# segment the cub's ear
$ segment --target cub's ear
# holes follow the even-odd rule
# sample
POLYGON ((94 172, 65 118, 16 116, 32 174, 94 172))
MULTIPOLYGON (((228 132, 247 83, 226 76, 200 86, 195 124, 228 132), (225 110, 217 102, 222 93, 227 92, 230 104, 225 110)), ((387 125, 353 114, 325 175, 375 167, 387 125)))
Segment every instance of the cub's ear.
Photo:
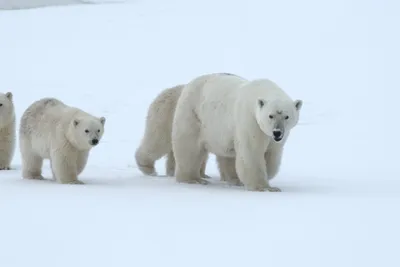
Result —
POLYGON ((105 117, 101 117, 100 120, 101 124, 104 125, 105 125, 106 119, 105 117))
POLYGON ((262 99, 258 99, 257 101, 257 105, 258 103, 259 108, 263 108, 266 104, 267 102, 266 101, 262 99))
POLYGON ((73 124, 76 128, 77 125, 78 127, 79 121, 78 119, 74 119, 73 124))
POLYGON ((13 99, 13 95, 12 92, 8 92, 5 94, 8 99, 11 100, 13 99))
POLYGON ((294 103, 296 110, 298 110, 298 111, 302 108, 303 102, 302 100, 295 100, 294 103))

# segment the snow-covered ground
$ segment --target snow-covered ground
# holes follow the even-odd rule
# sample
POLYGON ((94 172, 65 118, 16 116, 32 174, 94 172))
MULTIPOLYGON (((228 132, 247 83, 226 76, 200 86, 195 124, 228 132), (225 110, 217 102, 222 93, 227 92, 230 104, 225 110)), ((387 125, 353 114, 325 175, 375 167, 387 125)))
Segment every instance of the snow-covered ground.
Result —
MULTIPOLYGON (((400 215, 399 124, 399 91, 400 39, 398 35, 400 3, 396 1, 348 0, 280 0, 222 0, 184 1, 138 0, 116 5, 89 5, 0 12, 0 91, 14 92, 18 120, 29 104, 42 97, 51 96, 107 119, 104 140, 92 151, 88 165, 80 178, 86 185, 60 185, 50 181, 26 181, 21 179, 21 162, 18 147, 13 162, 13 170, 0 172, 0 267, 55 267, 196 266, 352 267, 399 266, 400 215), (214 177, 210 186, 177 184, 173 178, 143 176, 135 166, 133 154, 141 139, 148 105, 162 89, 188 81, 198 75, 213 72, 232 72, 248 78, 270 78, 283 87, 292 97, 304 100, 300 124, 292 133, 286 147, 281 171, 271 184, 282 189, 281 193, 264 193, 248 192, 239 187, 230 187, 220 181, 213 156, 206 171, 214 177)), ((156 163, 159 173, 164 174, 164 159, 156 163)), ((50 179, 50 168, 46 162, 44 174, 50 179)))

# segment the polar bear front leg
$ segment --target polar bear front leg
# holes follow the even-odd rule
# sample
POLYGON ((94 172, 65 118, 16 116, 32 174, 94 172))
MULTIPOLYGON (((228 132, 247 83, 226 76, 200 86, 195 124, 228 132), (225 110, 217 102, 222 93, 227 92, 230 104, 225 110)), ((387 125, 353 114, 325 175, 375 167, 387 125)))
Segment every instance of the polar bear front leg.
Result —
POLYGON ((65 184, 83 184, 83 182, 79 181, 77 177, 77 153, 64 153, 59 150, 51 153, 51 164, 53 173, 58 183, 65 184))
POLYGON ((183 103, 181 108, 179 108, 179 103, 176 111, 173 124, 172 137, 172 143, 176 165, 176 170, 175 175, 177 182, 186 183, 209 184, 206 180, 200 177, 200 172, 201 166, 206 158, 207 152, 201 145, 199 141, 200 135, 200 127, 198 119, 194 115, 193 110, 187 110, 187 106, 183 103))
POLYGON ((178 141, 174 147, 176 164, 176 172, 175 176, 177 181, 179 182, 193 184, 193 183, 204 184, 204 185, 209 183, 206 180, 200 177, 200 171, 206 151, 203 150, 196 145, 196 141, 192 140, 190 146, 187 142, 187 145, 181 144, 186 142, 178 141))
POLYGON ((266 163, 264 157, 264 152, 254 147, 249 148, 242 145, 236 151, 236 168, 239 178, 244 184, 247 190, 252 191, 261 191, 280 192, 281 190, 276 187, 271 187, 269 184, 268 179, 266 179, 267 173, 266 163))
MULTIPOLYGON (((167 176, 173 177, 175 174, 175 159, 173 151, 171 151, 167 154, 166 165, 166 172, 167 176)), ((206 155, 205 159, 202 164, 201 166, 200 173, 200 177, 208 179, 211 178, 211 177, 206 174, 205 173, 206 166, 208 158, 208 155, 206 155)))
POLYGON ((77 158, 77 175, 79 175, 84 169, 87 163, 89 155, 89 152, 85 152, 87 151, 83 152, 79 152, 77 158))
POLYGON ((279 170, 281 163, 282 156, 283 152, 283 146, 275 146, 272 148, 267 150, 265 154, 265 159, 266 163, 268 180, 270 180, 274 178, 277 174, 279 170))
POLYGON ((14 152, 13 146, 11 142, 13 142, 10 140, 8 140, 5 142, 0 141, 0 146, 2 149, 0 152, 0 170, 10 170, 10 167, 14 152))
POLYGON ((238 186, 243 186, 243 183, 240 181, 236 171, 235 162, 236 162, 235 158, 231 158, 219 156, 217 156, 217 163, 219 171, 220 171, 221 181, 225 181, 229 183, 227 184, 238 186))

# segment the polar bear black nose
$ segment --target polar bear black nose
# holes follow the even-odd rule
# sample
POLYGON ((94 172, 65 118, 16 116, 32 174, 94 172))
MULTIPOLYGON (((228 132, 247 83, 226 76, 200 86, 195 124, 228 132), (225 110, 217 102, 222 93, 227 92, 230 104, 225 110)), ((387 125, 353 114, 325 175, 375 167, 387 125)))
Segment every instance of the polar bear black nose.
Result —
POLYGON ((280 137, 282 133, 280 130, 274 130, 273 132, 273 136, 276 138, 280 137))
POLYGON ((91 144, 93 145, 97 145, 99 141, 98 139, 92 139, 91 144))

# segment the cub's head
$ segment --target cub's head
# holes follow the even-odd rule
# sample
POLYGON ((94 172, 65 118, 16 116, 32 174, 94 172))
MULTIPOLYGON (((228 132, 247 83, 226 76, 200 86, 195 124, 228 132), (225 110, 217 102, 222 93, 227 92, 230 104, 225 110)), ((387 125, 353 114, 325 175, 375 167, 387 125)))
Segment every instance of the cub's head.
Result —
POLYGON ((73 140, 69 140, 78 148, 83 150, 90 149, 95 146, 99 143, 103 135, 104 131, 104 127, 106 119, 103 117, 99 118, 93 117, 83 117, 79 118, 74 118, 70 126, 70 133, 73 135, 68 137, 73 140))
POLYGON ((13 99, 13 95, 10 91, 6 93, 0 93, 0 127, 2 127, 7 125, 11 123, 15 118, 14 108, 13 99))
POLYGON ((302 100, 288 101, 275 100, 269 101, 262 99, 258 99, 256 105, 256 118, 259 125, 261 129, 267 136, 271 137, 274 141, 278 143, 285 139, 286 135, 288 135, 291 129, 297 125, 299 118, 299 112, 302 106, 302 100))

